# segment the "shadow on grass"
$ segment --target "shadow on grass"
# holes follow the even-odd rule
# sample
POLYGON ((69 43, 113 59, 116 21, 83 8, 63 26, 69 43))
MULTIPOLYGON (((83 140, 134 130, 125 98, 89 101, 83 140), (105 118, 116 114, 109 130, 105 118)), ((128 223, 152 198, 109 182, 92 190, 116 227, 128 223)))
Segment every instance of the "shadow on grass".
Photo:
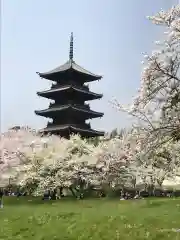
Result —
MULTIPOLYGON (((79 200, 75 199, 77 198, 69 197, 65 197, 59 200, 42 200, 42 197, 22 196, 18 198, 13 196, 7 197, 7 196, 3 198, 3 202, 5 206, 8 205, 12 206, 15 205, 29 205, 27 206, 34 205, 55 205, 62 202, 70 203, 75 202, 84 203, 84 204, 88 203, 89 201, 90 200, 97 203, 101 204, 104 202, 118 202, 118 200, 121 204, 132 203, 143 203, 141 206, 147 208, 145 207, 151 208, 158 207, 162 205, 169 200, 171 199, 167 198, 147 198, 143 200, 135 200, 119 201, 118 199, 114 198, 90 198, 79 200)), ((89 205, 87 204, 86 208, 92 208, 92 205, 89 205)), ((169 204, 172 201, 168 201, 169 204)), ((180 198, 175 198, 178 199, 180 198)))

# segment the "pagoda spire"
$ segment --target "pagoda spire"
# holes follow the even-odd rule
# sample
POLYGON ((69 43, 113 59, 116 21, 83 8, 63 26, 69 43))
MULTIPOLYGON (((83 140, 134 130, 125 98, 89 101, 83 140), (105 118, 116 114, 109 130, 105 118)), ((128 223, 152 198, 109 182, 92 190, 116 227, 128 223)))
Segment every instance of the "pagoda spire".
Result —
POLYGON ((69 60, 72 61, 73 59, 73 32, 71 32, 70 41, 70 45, 69 56, 69 60))

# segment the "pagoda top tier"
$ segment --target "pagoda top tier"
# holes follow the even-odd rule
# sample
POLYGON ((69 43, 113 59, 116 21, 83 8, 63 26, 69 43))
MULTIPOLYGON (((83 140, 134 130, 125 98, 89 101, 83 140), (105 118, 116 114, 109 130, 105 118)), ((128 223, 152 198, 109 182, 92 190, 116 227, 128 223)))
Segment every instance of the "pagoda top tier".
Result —
POLYGON ((81 65, 76 64, 74 60, 73 59, 73 33, 71 33, 70 43, 69 60, 64 64, 55 68, 55 69, 43 73, 37 72, 38 75, 43 78, 54 81, 59 82, 63 79, 66 80, 66 79, 69 80, 73 78, 77 79, 80 81, 85 82, 89 82, 101 79, 102 77, 103 76, 94 74, 80 66, 81 65))

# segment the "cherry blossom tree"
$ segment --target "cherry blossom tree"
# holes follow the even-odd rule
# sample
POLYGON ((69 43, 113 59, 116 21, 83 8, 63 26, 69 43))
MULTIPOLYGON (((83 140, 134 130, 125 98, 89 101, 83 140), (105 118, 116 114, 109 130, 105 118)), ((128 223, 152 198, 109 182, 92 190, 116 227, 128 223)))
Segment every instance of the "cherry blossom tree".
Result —
POLYGON ((161 10, 159 13, 152 17, 148 17, 154 24, 163 26, 167 30, 165 33, 165 40, 161 42, 160 41, 156 42, 157 46, 157 49, 153 51, 151 55, 145 54, 145 66, 142 73, 140 88, 137 96, 134 100, 132 105, 127 107, 122 106, 118 101, 114 101, 115 107, 121 110, 127 112, 141 121, 141 123, 149 132, 154 133, 154 137, 161 139, 159 136, 165 135, 171 138, 179 139, 180 129, 180 4, 167 11, 161 10))
POLYGON ((103 188, 104 186, 108 186, 110 190, 130 188, 136 189, 140 187, 147 190, 149 186, 163 185, 164 181, 171 180, 177 175, 179 167, 180 145, 168 142, 164 149, 159 148, 154 155, 150 152, 142 159, 144 144, 144 131, 140 128, 135 128, 131 131, 124 132, 121 137, 101 140, 97 146, 75 135, 68 140, 54 136, 43 137, 38 135, 35 131, 28 129, 11 130, 2 135, 0 143, 2 155, 0 173, 0 181, 1 185, 5 186, 9 184, 9 177, 14 184, 19 185, 24 188, 30 193, 37 195, 41 195, 46 190, 58 190, 61 192, 65 188, 70 190, 75 197, 85 193, 89 189, 93 187, 103 188), (172 159, 170 162, 168 159, 172 159))
POLYGON ((145 60, 143 63, 145 66, 142 73, 140 88, 137 97, 134 99, 133 104, 126 107, 121 105, 117 100, 113 101, 113 106, 121 111, 125 111, 126 112, 138 120, 134 129, 138 129, 137 133, 140 138, 138 141, 139 153, 136 159, 140 159, 141 165, 139 172, 141 172, 141 180, 143 179, 146 185, 157 185, 162 186, 167 178, 175 179, 179 174, 179 159, 180 121, 180 4, 167 11, 161 10, 159 13, 152 17, 148 17, 154 24, 163 26, 166 30, 165 35, 165 40, 156 42, 157 49, 153 51, 151 55, 145 54, 145 60))
POLYGON ((72 136, 70 140, 65 139, 54 136, 43 137, 39 135, 34 131, 29 129, 21 129, 15 130, 13 129, 1 135, 0 148, 1 153, 0 176, 0 183, 4 186, 9 184, 9 179, 11 179, 11 183, 15 183, 32 190, 41 193, 46 189, 54 189, 63 187, 76 190, 80 187, 85 189, 91 182, 96 181, 100 178, 99 170, 94 167, 95 163, 93 156, 93 151, 95 147, 92 143, 88 143, 88 141, 82 139, 78 136, 72 136))

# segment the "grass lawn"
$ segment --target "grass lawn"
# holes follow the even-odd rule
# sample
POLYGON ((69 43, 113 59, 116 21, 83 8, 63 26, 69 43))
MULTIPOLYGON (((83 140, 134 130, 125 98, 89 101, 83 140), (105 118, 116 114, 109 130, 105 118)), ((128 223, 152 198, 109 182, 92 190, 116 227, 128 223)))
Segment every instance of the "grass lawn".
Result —
POLYGON ((33 200, 29 202, 22 197, 19 201, 14 197, 4 199, 4 208, 0 210, 0 240, 20 240, 24 239, 29 240, 86 240, 114 240, 118 239, 123 240, 143 240, 147 239, 156 240, 165 240, 169 239, 174 240, 180 240, 180 220, 180 199, 160 199, 134 200, 124 201, 103 199, 87 200, 80 201, 74 200, 49 201, 45 203, 41 201, 33 200))

